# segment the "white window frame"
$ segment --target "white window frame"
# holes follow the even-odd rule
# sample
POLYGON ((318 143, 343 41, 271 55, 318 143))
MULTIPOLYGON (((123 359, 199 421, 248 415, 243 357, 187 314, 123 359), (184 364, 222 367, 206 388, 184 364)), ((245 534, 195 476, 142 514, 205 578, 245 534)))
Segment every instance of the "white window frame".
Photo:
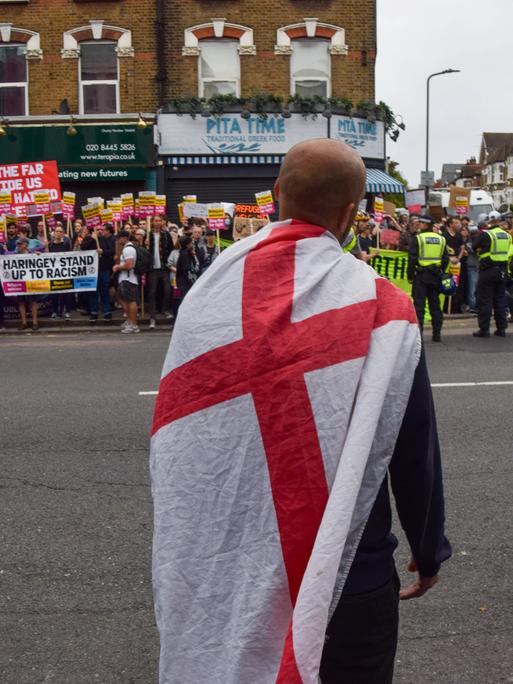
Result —
MULTIPOLYGON (((204 98, 204 85, 207 83, 214 83, 218 82, 231 83, 235 83, 235 97, 240 98, 241 96, 241 77, 234 79, 230 77, 225 78, 221 75, 214 77, 202 77, 201 60, 201 46, 200 49, 200 53, 198 59, 198 83, 199 97, 204 98)), ((237 45, 238 41, 237 39, 223 39, 211 38, 206 40, 213 43, 218 42, 231 42, 237 45)), ((241 73, 240 56, 239 52, 237 50, 237 55, 239 59, 239 74, 241 73)), ((201 45, 202 41, 200 41, 200 47, 201 45)))
MULTIPOLYGON (((116 114, 120 114, 120 79, 119 58, 116 52, 117 76, 118 76, 116 80, 82 80, 81 75, 81 62, 82 60, 81 53, 78 62, 79 99, 79 113, 84 115, 84 108, 83 85, 116 85, 116 114)), ((107 44, 116 46, 116 42, 107 40, 87 40, 80 44, 80 48, 84 45, 92 45, 107 44)), ((100 111, 98 114, 102 114, 100 111)))
MULTIPOLYGON (((0 83, 0 88, 15 87, 24 87, 25 93, 24 101, 25 107, 25 111, 21 116, 29 116, 29 98, 28 94, 29 90, 29 70, 27 62, 26 64, 26 81, 22 82, 18 82, 0 83)), ((0 47, 13 48, 21 47, 26 50, 26 45, 22 43, 10 43, 1 45, 0 47)))
POLYGON ((289 67, 290 75, 290 93, 293 98, 296 94, 296 83, 299 82, 299 83, 311 81, 324 82, 327 84, 326 93, 326 98, 330 98, 332 91, 332 71, 331 56, 329 48, 327 52, 328 58, 329 74, 328 78, 314 77, 308 78, 294 78, 292 71, 292 62, 294 47, 294 43, 299 40, 313 42, 313 41, 325 43, 329 46, 329 42, 325 39, 321 38, 307 38, 304 37, 291 40, 292 46, 292 50, 289 67))

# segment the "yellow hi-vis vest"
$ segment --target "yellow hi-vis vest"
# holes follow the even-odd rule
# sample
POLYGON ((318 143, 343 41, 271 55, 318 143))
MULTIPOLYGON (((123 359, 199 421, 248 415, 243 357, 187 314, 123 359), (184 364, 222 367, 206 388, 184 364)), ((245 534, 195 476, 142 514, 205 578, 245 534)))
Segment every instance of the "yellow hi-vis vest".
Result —
POLYGON ((510 250, 512 243, 512 238, 506 231, 498 227, 495 227, 486 231, 489 236, 491 245, 489 251, 480 254, 479 257, 480 260, 487 258, 496 263, 507 263, 509 258, 510 250))
POLYGON ((440 267, 442 263, 442 258, 446 248, 446 239, 442 236, 433 232, 425 232, 417 235, 418 249, 418 265, 421 267, 426 268, 430 266, 440 267))
POLYGON ((344 241, 342 248, 345 253, 349 253, 353 251, 357 245, 358 241, 357 236, 353 228, 351 228, 348 232, 344 241))

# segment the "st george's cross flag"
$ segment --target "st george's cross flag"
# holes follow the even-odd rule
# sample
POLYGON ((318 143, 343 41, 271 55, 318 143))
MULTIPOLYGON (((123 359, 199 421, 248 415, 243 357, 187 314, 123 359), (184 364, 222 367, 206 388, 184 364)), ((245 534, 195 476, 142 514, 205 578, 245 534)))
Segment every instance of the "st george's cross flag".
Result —
POLYGON ((327 624, 338 602, 366 522, 389 464, 405 411, 420 353, 420 336, 410 298, 353 256, 342 252, 336 237, 322 228, 295 220, 270 224, 255 235, 225 250, 188 293, 181 307, 165 363, 155 411, 151 452, 151 469, 154 510, 153 574, 156 618, 161 640, 160 684, 316 684, 327 624))

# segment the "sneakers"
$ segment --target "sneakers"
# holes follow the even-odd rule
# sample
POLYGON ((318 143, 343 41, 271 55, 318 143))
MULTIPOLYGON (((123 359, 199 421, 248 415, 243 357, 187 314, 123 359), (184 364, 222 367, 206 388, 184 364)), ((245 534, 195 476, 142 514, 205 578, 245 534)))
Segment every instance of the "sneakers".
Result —
POLYGON ((98 314, 91 314, 89 318, 89 322, 94 323, 98 320, 98 314))
POLYGON ((138 334, 141 332, 139 327, 137 326, 132 326, 129 322, 126 326, 122 326, 121 333, 124 334, 138 334))
POLYGON ((58 318, 58 314, 55 312, 54 311, 51 315, 51 319, 55 319, 54 320, 58 318))
POLYGON ((37 324, 33 324, 32 327, 32 331, 35 332, 39 330, 39 325, 37 324))
POLYGON ((22 323, 18 326, 18 330, 23 331, 28 329, 28 325, 23 323, 22 323))
POLYGON ((497 329, 496 331, 495 329, 494 335, 500 337, 506 337, 506 330, 502 329, 497 329))
POLYGON ((112 319, 112 314, 110 313, 106 313, 105 315, 104 313, 103 319, 106 321, 111 321, 112 319))
POLYGON ((165 314, 165 318, 168 319, 173 319, 174 317, 172 313, 170 312, 169 312, 165 314))
POLYGON ((120 328, 123 329, 129 327, 131 327, 131 325, 128 320, 126 320, 121 324, 120 328))
POLYGON ((434 332, 432 336, 432 341, 436 343, 442 342, 441 341, 441 336, 440 332, 434 332))
POLYGON ((71 320, 69 319, 71 318, 69 313, 67 311, 64 315, 64 319, 67 321, 71 320))
POLYGON ((485 330, 481 330, 481 329, 473 333, 473 337, 482 338, 489 338, 490 336, 490 332, 485 330))
POLYGON ((157 328, 156 327, 156 320, 154 318, 150 318, 149 327, 151 329, 157 328))

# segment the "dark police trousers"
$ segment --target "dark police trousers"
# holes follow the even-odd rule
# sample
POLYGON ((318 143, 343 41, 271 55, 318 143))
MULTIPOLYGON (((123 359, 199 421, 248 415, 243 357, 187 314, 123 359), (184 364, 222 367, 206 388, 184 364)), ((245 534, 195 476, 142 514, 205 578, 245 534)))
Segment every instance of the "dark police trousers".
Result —
POLYGON ((489 331, 492 310, 492 306, 494 311, 497 330, 505 330, 508 326, 506 308, 507 310, 506 283, 506 279, 507 275, 505 266, 494 265, 487 268, 480 268, 477 289, 476 303, 477 302, 479 328, 484 331, 489 331))
POLYGON ((425 307, 425 302, 427 297, 432 322, 433 333, 440 333, 443 322, 443 315, 440 304, 439 292, 440 278, 440 269, 424 269, 418 270, 414 278, 412 292, 415 308, 419 325, 421 329, 423 328, 425 307))
POLYGON ((394 662, 398 635, 399 611, 399 581, 396 574, 387 584, 371 592, 353 595, 343 594, 328 626, 320 670, 321 684, 391 684, 393 679, 394 662))

